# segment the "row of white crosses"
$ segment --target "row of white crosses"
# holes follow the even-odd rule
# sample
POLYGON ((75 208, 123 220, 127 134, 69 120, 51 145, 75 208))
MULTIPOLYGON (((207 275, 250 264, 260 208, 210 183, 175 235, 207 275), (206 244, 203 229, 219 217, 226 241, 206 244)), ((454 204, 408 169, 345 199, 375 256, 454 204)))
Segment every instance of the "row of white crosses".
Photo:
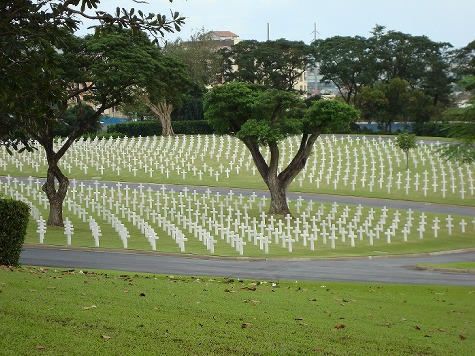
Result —
POLYGON ((405 158, 403 152, 398 148, 393 140, 378 138, 367 139, 366 137, 346 138, 321 140, 316 142, 319 148, 298 179, 300 186, 305 179, 315 183, 318 188, 324 187, 336 190, 347 189, 371 192, 375 191, 384 192, 389 195, 396 192, 410 195, 420 191, 425 197, 429 195, 440 195, 444 198, 448 195, 456 196, 463 200, 470 196, 473 197, 475 189, 473 175, 474 165, 454 166, 440 157, 436 152, 438 145, 433 143, 429 144, 419 143, 416 149, 410 151, 410 169, 405 171, 405 158))
MULTIPOLYGON (((303 171, 296 177, 296 182, 303 191, 338 190, 340 194, 346 192, 362 191, 411 196, 415 195, 457 199, 473 199, 475 192, 474 173, 475 165, 454 166, 435 153, 440 143, 418 143, 417 148, 410 151, 410 169, 405 171, 405 156, 392 139, 353 137, 322 136, 317 142, 314 151, 303 171)), ((169 179, 177 179, 198 184, 204 180, 226 185, 226 180, 247 174, 246 181, 260 181, 252 158, 244 145, 238 140, 230 136, 200 135, 171 137, 148 137, 108 139, 80 139, 68 151, 60 163, 69 175, 78 173, 89 177, 109 175, 110 179, 126 176, 139 176, 145 180, 165 182, 169 179)), ((0 147, 0 171, 9 172, 14 168, 19 171, 33 174, 46 171, 46 160, 42 149, 10 155, 0 147)), ((299 136, 289 138, 280 145, 281 152, 280 161, 281 168, 288 163, 299 146, 299 136)), ((265 151, 265 155, 269 159, 269 152, 265 151)))
MULTIPOLYGON (((90 185, 72 180, 65 206, 71 214, 77 218, 76 224, 88 223, 94 239, 95 246, 99 246, 100 229, 94 219, 101 219, 114 229, 124 248, 128 248, 130 239, 137 233, 148 241, 152 250, 156 250, 158 238, 172 237, 182 253, 186 251, 187 242, 192 240, 201 242, 212 255, 216 246, 229 246, 242 256, 246 249, 254 247, 266 254, 278 249, 284 249, 292 253, 296 248, 314 250, 344 246, 354 247, 361 244, 368 245, 412 241, 427 238, 440 238, 440 230, 444 229, 444 235, 463 234, 475 229, 475 222, 464 218, 440 215, 430 219, 426 214, 413 211, 390 211, 385 207, 381 209, 341 206, 335 203, 330 206, 318 205, 311 201, 307 202, 300 198, 290 203, 300 213, 295 217, 288 216, 283 219, 267 216, 264 211, 268 198, 254 194, 249 197, 237 196, 231 191, 224 196, 207 189, 203 195, 184 187, 182 191, 175 191, 162 185, 157 190, 142 184, 133 189, 124 183, 103 183, 96 181, 90 185)), ((38 210, 46 208, 44 193, 40 190, 41 182, 36 179, 19 180, 8 176, 1 181, 3 194, 30 201, 29 206, 39 206, 38 210)), ((71 244, 74 229, 70 221, 65 219, 66 244, 71 244)), ((46 238, 39 233, 41 243, 46 238)))

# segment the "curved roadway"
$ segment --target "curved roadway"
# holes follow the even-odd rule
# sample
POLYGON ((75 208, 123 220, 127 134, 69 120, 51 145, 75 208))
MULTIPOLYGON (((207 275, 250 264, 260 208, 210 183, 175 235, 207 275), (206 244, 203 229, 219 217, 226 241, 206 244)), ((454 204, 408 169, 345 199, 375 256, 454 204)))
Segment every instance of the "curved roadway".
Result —
POLYGON ((24 264, 63 268, 102 269, 175 275, 204 276, 215 276, 254 279, 261 280, 301 280, 369 282, 388 283, 454 285, 475 286, 475 274, 461 273, 434 272, 416 269, 414 264, 423 263, 442 263, 466 261, 475 261, 475 250, 460 253, 424 255, 403 257, 383 258, 365 258, 321 260, 265 260, 202 258, 181 256, 174 256, 151 253, 100 251, 89 249, 77 249, 34 247, 26 247, 22 253, 20 262, 24 264))

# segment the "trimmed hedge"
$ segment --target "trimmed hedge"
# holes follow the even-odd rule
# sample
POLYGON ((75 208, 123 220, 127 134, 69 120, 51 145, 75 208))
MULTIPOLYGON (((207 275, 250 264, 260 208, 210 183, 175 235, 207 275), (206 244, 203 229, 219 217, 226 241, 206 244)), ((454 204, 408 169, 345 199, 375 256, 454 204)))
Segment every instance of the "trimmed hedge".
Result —
MULTIPOLYGON (((148 120, 146 121, 128 122, 107 126, 107 135, 112 135, 134 137, 143 136, 160 136, 162 132, 162 126, 158 120, 148 120)), ((172 121, 172 125, 173 129, 176 134, 214 134, 213 128, 208 124, 206 120, 191 120, 189 121, 172 121)), ((413 126, 413 132, 419 136, 448 137, 450 130, 451 123, 437 122, 427 122, 423 124, 413 126)), ((342 132, 328 132, 334 134, 345 134, 350 133, 357 134, 378 135, 383 132, 377 131, 373 132, 371 129, 361 128, 357 124, 352 124, 349 130, 342 132)), ((397 135, 399 131, 395 131, 391 134, 397 135)))
POLYGON ((0 265, 14 266, 18 265, 22 247, 25 239, 27 226, 29 219, 29 206, 22 202, 9 199, 0 199, 0 265))
MULTIPOLYGON (((148 120, 146 121, 141 121, 122 123, 108 126, 107 131, 108 134, 117 133, 130 137, 160 136, 162 133, 162 127, 160 121, 156 120, 148 120)), ((175 134, 211 134, 214 132, 211 126, 205 120, 194 120, 190 121, 172 121, 172 126, 175 134)))
POLYGON ((213 128, 210 126, 206 120, 194 120, 190 121, 180 121, 172 122, 173 131, 177 134, 213 134, 214 132, 213 128))

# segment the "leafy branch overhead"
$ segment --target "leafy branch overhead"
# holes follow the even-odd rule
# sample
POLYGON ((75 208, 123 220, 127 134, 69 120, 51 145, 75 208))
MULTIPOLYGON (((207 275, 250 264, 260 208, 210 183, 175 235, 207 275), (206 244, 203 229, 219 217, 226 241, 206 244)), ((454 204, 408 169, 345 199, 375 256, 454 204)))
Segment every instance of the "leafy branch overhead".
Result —
MULTIPOLYGON (((88 27, 94 29, 97 34, 106 33, 110 31, 111 26, 117 26, 120 28, 131 28, 135 34, 139 31, 144 31, 148 32, 154 36, 156 40, 165 36, 166 33, 179 32, 185 22, 185 18, 179 14, 181 13, 170 11, 170 17, 160 14, 151 13, 145 14, 139 8, 136 12, 135 8, 128 9, 117 7, 114 14, 99 10, 100 0, 74 0, 61 2, 44 0, 45 3, 50 3, 56 18, 69 24, 70 29, 77 30, 80 18, 97 21, 99 23, 88 27), (96 9, 93 16, 87 13, 86 9, 96 9)), ((171 4, 173 0, 168 0, 171 4)))

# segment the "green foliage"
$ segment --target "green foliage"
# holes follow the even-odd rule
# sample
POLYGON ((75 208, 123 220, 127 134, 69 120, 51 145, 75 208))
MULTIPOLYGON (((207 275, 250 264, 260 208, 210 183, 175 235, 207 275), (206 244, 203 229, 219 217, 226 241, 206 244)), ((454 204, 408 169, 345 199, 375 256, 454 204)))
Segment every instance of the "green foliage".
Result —
MULTIPOLYGON (((411 88, 420 88, 425 94, 430 96, 433 107, 440 105, 448 105, 449 99, 451 79, 449 75, 450 61, 448 50, 452 46, 448 43, 440 43, 434 42, 424 36, 415 36, 395 31, 386 31, 383 26, 376 26, 369 38, 357 36, 353 37, 347 37, 338 36, 316 41, 312 44, 315 48, 316 57, 320 65, 319 71, 324 80, 331 81, 336 85, 340 92, 341 97, 348 103, 352 102, 357 99, 364 87, 374 88, 375 83, 381 81, 386 83, 395 78, 399 78, 408 82, 411 88)), ((468 50, 462 54, 467 58, 467 53, 472 53, 468 50)))
POLYGON ((250 83, 258 83, 270 88, 288 91, 292 91, 297 83, 300 77, 307 68, 315 64, 315 60, 312 47, 301 41, 290 41, 283 39, 272 41, 260 42, 253 40, 248 40, 239 42, 230 49, 223 51, 224 75, 226 81, 236 81, 250 83))
POLYGON ((314 102, 312 106, 306 111, 304 119, 304 127, 306 133, 311 133, 320 130, 324 130, 325 133, 331 133, 335 132, 348 131, 352 122, 353 123, 358 119, 360 112, 353 107, 337 100, 320 100, 314 102))
POLYGON ((401 132, 396 138, 396 143, 399 148, 405 152, 407 152, 412 149, 416 147, 416 135, 414 134, 410 134, 406 132, 401 132))
POLYGON ((242 140, 248 139, 259 145, 267 145, 271 142, 277 142, 292 134, 302 133, 302 118, 305 107, 305 103, 294 93, 274 89, 266 90, 260 87, 238 82, 232 82, 212 89, 207 95, 205 101, 205 116, 210 124, 219 134, 228 134, 233 133, 242 140))
POLYGON ((348 103, 352 102, 354 96, 357 96, 360 90, 365 86, 371 86, 377 79, 377 74, 370 48, 370 42, 361 36, 349 37, 336 36, 322 40, 317 40, 312 45, 314 46, 317 60, 320 64, 319 70, 323 81, 332 81, 339 89, 341 97, 348 103))
POLYGON ((221 59, 219 53, 221 43, 212 39, 209 34, 203 27, 194 33, 189 39, 185 41, 179 38, 173 42, 168 42, 164 48, 165 53, 185 64, 186 71, 191 79, 199 88, 203 88, 208 85, 216 83, 216 74, 221 71, 221 59))
POLYGON ((416 146, 416 135, 414 134, 410 134, 406 132, 401 132, 396 138, 396 143, 399 148, 404 151, 404 152, 406 156, 406 170, 410 169, 409 168, 409 159, 408 155, 410 150, 415 148, 416 146))
POLYGON ((22 247, 25 239, 29 218, 29 206, 22 202, 13 200, 0 199, 0 265, 13 266, 18 266, 22 247))
POLYGON ((203 112, 203 93, 195 93, 185 95, 181 104, 172 111, 171 116, 172 122, 183 121, 201 120, 205 120, 203 112))
POLYGON ((193 120, 189 121, 178 121, 173 123, 173 127, 175 134, 185 134, 189 135, 196 134, 210 134, 214 133, 213 129, 206 120, 193 120))
POLYGON ((316 132, 346 132, 350 130, 350 124, 355 122, 359 116, 359 112, 351 106, 337 100, 316 100, 311 103, 307 103, 291 92, 281 91, 273 89, 267 90, 243 83, 233 82, 216 87, 207 94, 205 101, 205 116, 219 134, 234 133, 240 140, 249 139, 259 145, 267 145, 272 142, 278 142, 290 135, 305 133, 310 134, 316 132))
POLYGON ((231 82, 221 86, 216 86, 206 94, 204 104, 205 118, 214 129, 217 134, 224 134, 235 133, 239 131, 244 123, 254 115, 254 103, 258 95, 257 90, 253 90, 253 87, 239 82, 231 82))
MULTIPOLYGON (((28 0, 7 0, 0 5, 0 46, 2 50, 0 54, 0 114, 2 121, 0 128, 0 140, 14 149, 21 148, 20 141, 27 145, 31 137, 43 142, 45 132, 53 133, 55 124, 66 109, 70 98, 80 98, 85 91, 86 82, 94 82, 95 97, 101 105, 99 110, 118 104, 117 95, 123 99, 128 93, 123 87, 117 91, 110 86, 113 81, 121 80, 122 84, 128 80, 127 75, 134 74, 140 77, 140 71, 125 70, 124 66, 118 71, 116 65, 118 61, 112 55, 118 51, 110 44, 116 38, 117 29, 134 28, 128 32, 137 34, 143 29, 156 37, 167 32, 179 31, 185 20, 176 12, 169 18, 159 14, 146 15, 133 9, 118 8, 117 13, 113 15, 99 9, 100 0, 78 0, 65 2, 57 0, 32 1, 28 0), (71 36, 79 27, 81 20, 86 17, 93 21, 91 25, 97 32, 87 47, 79 38, 75 39, 71 36), (99 99, 97 95, 101 84, 109 86, 99 99), (100 62, 105 60, 110 64, 100 68, 100 62), (86 11, 93 8, 99 10, 91 13, 86 11), (107 33, 107 40, 98 34, 107 33), (73 82, 84 86, 71 86, 73 82), (99 46, 100 41, 108 45, 99 46), (102 81, 97 75, 102 74, 102 81)), ((151 62, 142 56, 133 58, 137 51, 131 51, 131 43, 126 41, 120 44, 122 62, 148 71, 151 62)), ((77 131, 77 136, 82 135, 87 129, 77 131)), ((127 85, 137 85, 137 80, 127 85)))
POLYGON ((86 133, 90 134, 94 134, 98 132, 101 127, 99 119, 96 119, 95 122, 90 125, 88 123, 94 115, 95 111, 91 106, 83 103, 73 106, 69 107, 66 111, 61 117, 54 131, 54 135, 57 136, 66 137, 72 134, 78 126, 87 125, 88 127, 86 133))
POLYGON ((424 125, 431 117, 434 111, 432 100, 429 96, 420 90, 411 88, 408 81, 397 78, 393 78, 387 83, 381 82, 377 83, 373 88, 367 87, 363 88, 355 101, 357 106, 361 111, 365 120, 378 122, 384 132, 391 132, 391 127, 394 122, 414 122, 414 129, 419 133, 424 125))
MULTIPOLYGON (((449 145, 444 149, 441 152, 448 160, 462 164, 475 162, 475 95, 472 95, 468 101, 466 106, 462 108, 455 108, 447 110, 444 114, 447 119, 456 121, 456 123, 451 125, 448 129, 448 136, 458 140, 457 144, 449 145)), ((465 89, 469 92, 475 93, 475 76, 471 75, 464 78, 461 83, 465 89)))

